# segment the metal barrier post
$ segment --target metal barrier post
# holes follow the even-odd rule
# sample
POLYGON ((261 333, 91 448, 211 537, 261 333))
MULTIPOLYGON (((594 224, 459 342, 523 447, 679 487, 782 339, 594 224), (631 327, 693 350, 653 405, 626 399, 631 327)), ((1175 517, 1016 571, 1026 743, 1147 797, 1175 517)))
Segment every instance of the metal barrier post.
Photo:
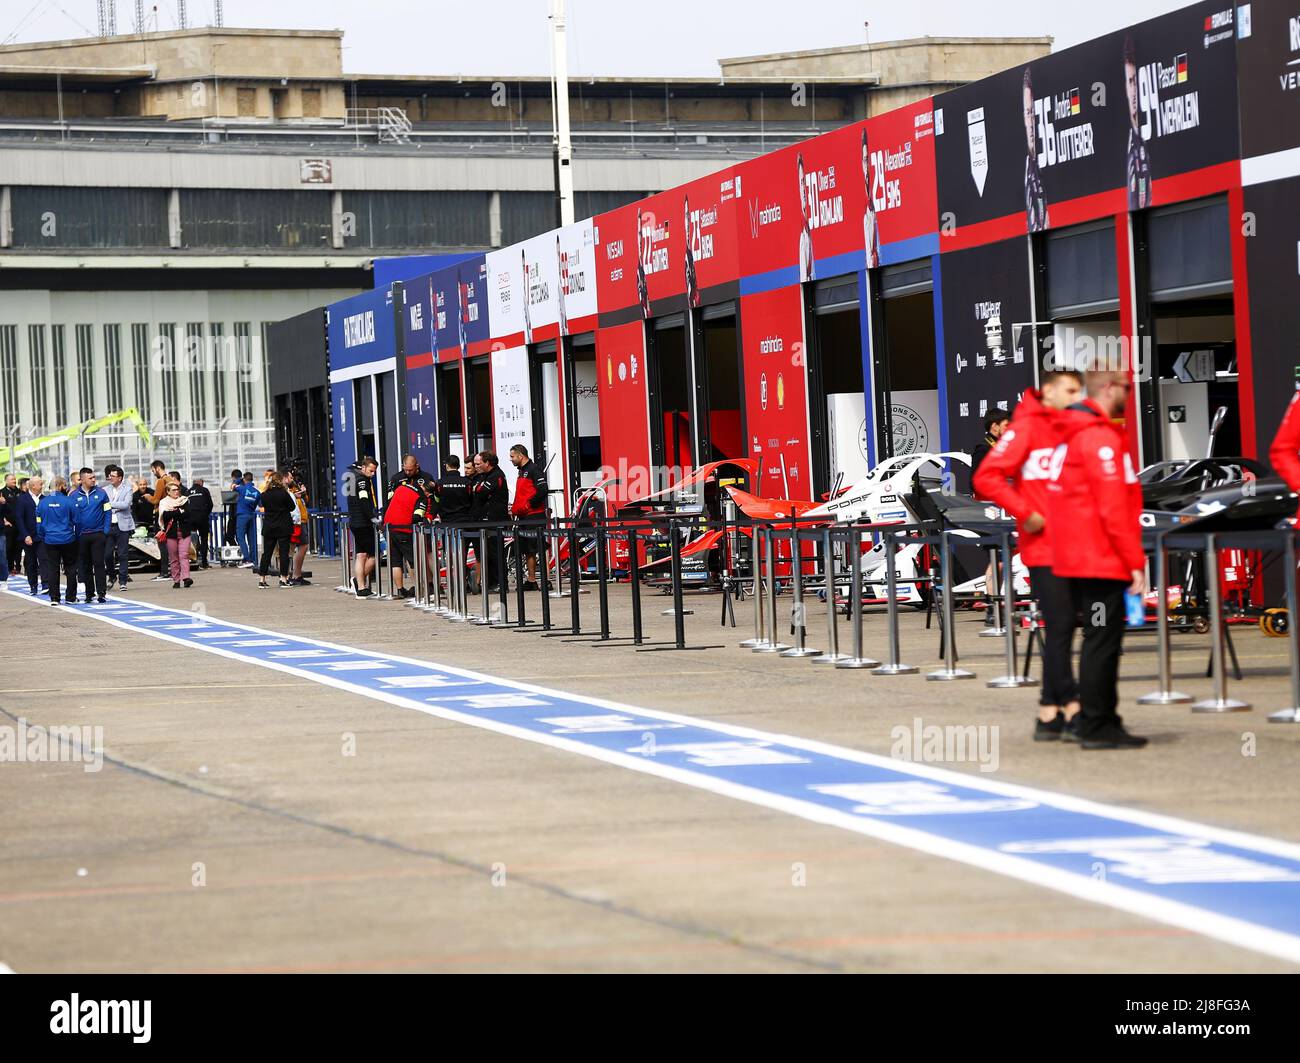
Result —
POLYGON ((827 613, 827 629, 828 651, 811 659, 813 664, 835 664, 840 661, 848 659, 848 655, 839 652, 838 621, 835 599, 835 568, 832 530, 828 526, 822 531, 823 554, 823 566, 827 613))
POLYGON ((792 583, 792 617, 795 636, 795 645, 791 648, 781 652, 780 656, 790 658, 817 657, 821 650, 806 647, 806 611, 804 600, 801 541, 798 527, 792 521, 791 528, 792 583))
POLYGON ((873 670, 873 674, 884 676, 914 674, 920 670, 916 667, 900 662, 900 639, 897 588, 896 537, 887 531, 884 536, 885 542, 887 577, 887 620, 889 628, 889 661, 873 670))
POLYGON ((575 635, 581 634, 579 597, 580 579, 578 572, 578 542, 576 524, 571 520, 568 532, 569 558, 569 592, 571 600, 571 633, 575 635))
POLYGON ((602 517, 597 525, 596 540, 598 594, 600 621, 599 641, 608 641, 610 636, 608 588, 608 558, 607 553, 608 543, 605 519, 602 517))
POLYGON ((538 568, 541 580, 541 601, 542 627, 544 631, 550 631, 552 627, 550 611, 550 600, 552 588, 549 574, 550 536, 551 529, 549 515, 539 529, 538 550, 538 568))
POLYGON ((486 568, 487 546, 487 528, 480 528, 478 545, 476 549, 476 566, 481 597, 481 604, 482 614, 472 622, 479 626, 487 626, 493 623, 491 614, 490 597, 486 568))
POLYGON ((1224 713, 1250 710, 1250 703, 1227 697, 1226 683, 1224 618, 1222 612, 1220 577, 1218 566, 1217 537, 1211 533, 1207 538, 1207 551, 1206 566, 1211 626, 1213 697, 1193 704, 1192 711, 1198 713, 1224 713))
POLYGON ((1172 690, 1171 648, 1168 615, 1168 564, 1164 532, 1156 536, 1154 558, 1157 575, 1157 629, 1159 684, 1158 690, 1137 699, 1137 704, 1152 705, 1186 704, 1192 701, 1191 696, 1172 690))
POLYGON ((768 528, 764 537, 764 548, 766 608, 765 621, 769 634, 768 638, 761 644, 753 648, 754 652, 779 653, 791 647, 777 641, 776 610, 776 592, 772 543, 774 528, 768 528))
POLYGON ((676 649, 685 650, 684 611, 682 581, 680 528, 675 522, 669 521, 671 568, 676 649))
POLYGON ((1010 532, 1003 532, 1001 545, 1003 588, 1003 601, 1002 616, 1006 647, 1007 674, 987 681, 987 687, 1007 689, 1038 685, 1038 680, 1018 674, 1016 647, 1014 574, 1010 532))
POLYGON ((637 530, 630 526, 627 530, 628 539, 630 584, 632 604, 633 644, 639 647, 643 642, 643 633, 641 603, 641 591, 638 567, 639 547, 637 530))
POLYGON ((739 647, 757 650, 768 643, 765 632, 765 620, 763 596, 763 581, 761 573, 761 563, 762 551, 759 537, 766 538, 765 530, 755 524, 752 528, 751 545, 751 563, 753 586, 751 597, 754 608, 754 634, 753 638, 742 641, 739 647))
POLYGON ((501 627, 509 625, 508 590, 509 579, 505 543, 505 530, 503 526, 498 526, 495 530, 495 538, 493 544, 496 557, 495 571, 497 582, 497 592, 499 611, 499 615, 494 618, 493 626, 501 627))
POLYGON ((353 593, 353 562, 352 539, 344 518, 341 514, 338 519, 340 534, 340 553, 342 560, 342 583, 334 590, 345 593, 353 593))
POLYGON ((851 607, 853 630, 853 655, 835 663, 835 668, 854 669, 876 668, 882 662, 863 656, 863 614, 862 610, 863 580, 860 532, 851 529, 846 541, 849 545, 848 551, 851 574, 850 591, 852 598, 851 607))
POLYGON ((1010 615, 1005 612, 1003 599, 999 593, 1001 589, 998 578, 999 564, 996 546, 988 549, 990 577, 986 580, 986 595, 988 602, 988 607, 993 613, 994 622, 992 626, 985 627, 977 635, 985 638, 1004 637, 1006 627, 1011 621, 1010 615))
POLYGON ((926 679, 930 681, 948 681, 974 678, 974 673, 956 666, 955 643, 955 621, 953 605, 951 551, 948 530, 941 530, 939 534, 940 542, 940 558, 943 593, 941 621, 944 626, 945 667, 927 674, 926 679))
POLYGON ((1291 689, 1291 706, 1269 715, 1268 720, 1275 723, 1300 723, 1300 643, 1296 642, 1300 634, 1296 629, 1297 602, 1295 533, 1287 528, 1284 554, 1284 568, 1286 579, 1286 598, 1288 613, 1288 625, 1287 632, 1291 689))
POLYGON ((448 556, 449 582, 451 571, 455 571, 455 598, 449 618, 456 622, 465 622, 469 621, 467 585, 467 560, 464 529, 457 527, 449 531, 449 546, 451 551, 448 556))
POLYGON ((414 585, 414 597, 407 602, 410 607, 423 610, 427 608, 427 604, 425 600, 427 588, 427 564, 425 555, 423 527, 419 524, 413 524, 412 529, 412 573, 414 585))
POLYGON ((515 624, 518 629, 526 626, 526 606, 524 584, 525 569, 523 553, 521 532, 517 524, 514 535, 515 541, 516 607, 517 614, 515 624))

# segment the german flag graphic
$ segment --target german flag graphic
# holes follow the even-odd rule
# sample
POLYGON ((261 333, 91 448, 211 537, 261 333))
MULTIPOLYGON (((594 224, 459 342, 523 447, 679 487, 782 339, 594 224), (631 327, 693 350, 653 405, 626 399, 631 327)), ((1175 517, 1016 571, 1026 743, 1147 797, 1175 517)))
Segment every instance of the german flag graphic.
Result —
POLYGON ((1072 116, 1078 116, 1081 112, 1081 102, 1079 88, 1075 88, 1070 91, 1070 112, 1072 116))
POLYGON ((1177 74, 1177 82, 1182 83, 1186 82, 1188 78, 1188 65, 1187 56, 1185 53, 1176 57, 1175 61, 1177 74))

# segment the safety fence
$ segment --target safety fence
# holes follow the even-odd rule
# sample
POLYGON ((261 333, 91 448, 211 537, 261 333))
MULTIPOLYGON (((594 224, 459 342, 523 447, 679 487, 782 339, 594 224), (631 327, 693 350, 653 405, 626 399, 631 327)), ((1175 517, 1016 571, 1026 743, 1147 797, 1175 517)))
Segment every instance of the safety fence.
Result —
MULTIPOLYGON (((1042 618, 1029 586, 1017 587, 1016 533, 1006 525, 959 529, 922 525, 726 520, 654 514, 634 520, 593 516, 463 524, 422 524, 396 534, 376 523, 375 601, 398 601, 451 622, 520 630, 599 645, 623 645, 646 652, 716 649, 723 645, 692 645, 686 631, 687 597, 705 589, 721 594, 721 626, 736 627, 734 603, 753 598, 753 633, 738 646, 758 652, 887 677, 921 672, 901 659, 900 614, 905 605, 925 609, 926 627, 938 626, 937 666, 924 675, 934 683, 974 679, 977 673, 960 665, 955 611, 961 606, 983 601, 994 615, 978 636, 1003 640, 1003 673, 985 681, 990 688, 1032 687, 1031 662, 1042 646, 1042 618), (647 638, 644 591, 653 587, 671 596, 672 638, 654 643, 647 638), (961 584, 953 556, 960 550, 988 565, 994 592, 961 584), (809 645, 808 603, 825 603, 825 650, 809 645), (631 609, 618 614, 626 629, 616 632, 609 587, 624 581, 629 587, 631 609), (528 593, 525 568, 528 555, 535 555, 541 595, 528 593), (883 662, 866 655, 868 633, 887 649, 883 662), (395 592, 403 566, 411 574, 410 596, 395 592), (594 610, 580 599, 594 592, 594 610), (778 599, 789 595, 789 607, 778 608, 778 599), (883 606, 883 629, 874 623, 883 606), (900 568, 901 553, 913 559, 900 568)), ((1155 587, 1154 622, 1136 630, 1155 633, 1160 689, 1139 699, 1142 704, 1186 704, 1194 699, 1171 688, 1171 614, 1181 629, 1210 633, 1210 696, 1192 705, 1195 712, 1246 711, 1250 704, 1228 696, 1228 659, 1236 660, 1218 574, 1219 555, 1235 549, 1276 555, 1284 565, 1286 608, 1274 626, 1288 639, 1289 705, 1268 717, 1274 722, 1300 722, 1300 635, 1291 621, 1297 607, 1295 530, 1281 529, 1236 532, 1165 531, 1147 536, 1155 587), (1196 608, 1204 622, 1187 626, 1169 604, 1170 564, 1196 565, 1203 574, 1196 582, 1184 576, 1182 608, 1196 608), (1187 590, 1194 585, 1199 598, 1189 602, 1187 590)), ((354 592, 354 556, 344 514, 316 513, 316 540, 333 548, 342 568, 337 591, 354 592)))

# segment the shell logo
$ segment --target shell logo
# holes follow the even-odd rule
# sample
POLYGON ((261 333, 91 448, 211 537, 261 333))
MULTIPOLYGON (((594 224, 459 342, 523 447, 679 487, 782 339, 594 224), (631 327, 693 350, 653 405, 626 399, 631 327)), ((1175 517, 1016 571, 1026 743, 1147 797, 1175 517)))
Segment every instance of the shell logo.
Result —
POLYGON ((784 402, 785 394, 783 374, 778 372, 777 383, 777 407, 780 411, 784 409, 784 402))
POLYGON ((607 379, 608 385, 612 387, 613 379, 613 371, 612 356, 607 358, 607 379))

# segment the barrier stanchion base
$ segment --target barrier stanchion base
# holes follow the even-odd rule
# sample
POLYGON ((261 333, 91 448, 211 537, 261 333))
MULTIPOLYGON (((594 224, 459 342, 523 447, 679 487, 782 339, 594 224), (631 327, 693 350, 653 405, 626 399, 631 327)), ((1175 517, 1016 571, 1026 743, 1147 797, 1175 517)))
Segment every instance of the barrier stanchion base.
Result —
POLYGON ((830 653, 824 653, 812 658, 810 663, 817 664, 838 664, 838 662, 850 659, 850 655, 841 653, 832 654, 830 653))
MULTIPOLYGON (((676 609, 671 609, 662 610, 660 614, 662 616, 676 616, 676 609)), ((682 609, 682 615, 694 615, 694 609, 682 609)))
POLYGON ((1157 691, 1137 698, 1136 703, 1140 705, 1164 705, 1187 704, 1193 701, 1192 696, 1174 691, 1157 691))
POLYGON ((997 677, 987 681, 986 686, 990 688, 1007 689, 1038 686, 1039 681, 1034 678, 1017 675, 997 677))
POLYGON ((1287 708, 1270 714, 1267 718, 1268 722, 1275 723, 1300 723, 1300 708, 1287 708))
POLYGON ((753 652, 758 653, 781 653, 792 648, 788 644, 768 642, 767 643, 754 647, 753 652))
POLYGON ((849 657, 845 659, 835 662, 834 667, 845 669, 873 669, 880 666, 881 662, 867 657, 849 657))
POLYGON ((766 640, 754 638, 750 638, 738 644, 739 648, 748 649, 756 649, 766 644, 766 640))
POLYGON ((1248 711, 1252 708, 1249 703, 1229 698, 1223 699, 1207 699, 1193 705, 1191 711, 1195 713, 1207 713, 1214 714, 1248 711))
POLYGON ((984 638, 1005 638, 1007 630, 1003 627, 987 627, 978 632, 977 637, 984 638))
POLYGON ((806 647, 802 648, 794 647, 793 648, 780 652, 780 656, 786 658, 806 658, 819 656, 821 652, 819 649, 806 647))
POLYGON ((919 667, 900 663, 890 663, 888 664, 883 664, 873 670, 873 674, 882 676, 905 675, 919 674, 919 667))
POLYGON ((926 674, 925 678, 929 681, 952 681, 970 679, 976 678, 975 673, 959 668, 954 669, 942 669, 926 674))

